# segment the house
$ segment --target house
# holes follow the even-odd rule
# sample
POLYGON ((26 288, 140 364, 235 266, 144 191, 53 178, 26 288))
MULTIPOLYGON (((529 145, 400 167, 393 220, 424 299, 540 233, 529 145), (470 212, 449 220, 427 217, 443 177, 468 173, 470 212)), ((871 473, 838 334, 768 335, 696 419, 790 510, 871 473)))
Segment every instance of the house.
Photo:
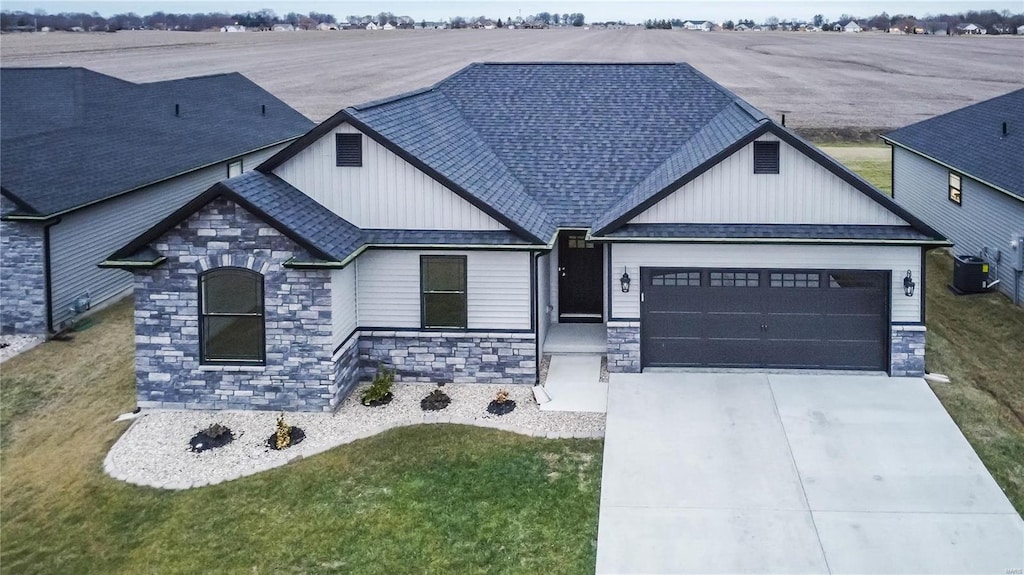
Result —
POLYGON ((338 31, 338 25, 334 23, 323 22, 323 23, 318 24, 316 29, 319 31, 338 31))
POLYGON ((590 323, 601 337, 611 372, 634 372, 657 367, 758 367, 872 370, 901 374, 923 374, 923 251, 949 242, 871 185, 687 64, 472 64, 430 88, 341 110, 249 173, 219 183, 114 253, 103 264, 135 272, 137 401, 143 407, 329 410, 382 364, 396 367, 398 380, 533 384, 550 334, 590 323))
POLYGON ((287 32, 296 31, 297 29, 295 26, 289 23, 279 23, 272 26, 272 31, 279 32, 287 32))
POLYGON ((1024 265, 1024 172, 1021 168, 1024 157, 1024 89, 1023 89, 899 129, 882 137, 892 148, 893 182, 894 199, 950 238, 955 243, 954 254, 980 256, 989 263, 989 281, 1000 280, 996 287, 1020 305, 1024 299, 1024 280, 1021 276, 1024 265))
POLYGON ((859 33, 864 29, 855 21, 852 20, 842 26, 842 31, 848 33, 859 33))
POLYGON ((229 33, 233 33, 246 32, 246 27, 242 25, 228 25, 220 27, 221 32, 229 33))
POLYGON ((176 208, 221 179, 252 169, 313 126, 309 120, 240 74, 225 74, 141 84, 136 84, 81 68, 2 68, 0 75, 4 95, 0 103, 0 149, 3 167, 0 184, 0 331, 43 336, 60 331, 78 314, 119 297, 132 287, 132 273, 96 268, 110 252, 158 222, 176 208))
POLYGON ((1016 34, 1019 35, 1024 35, 1024 25, 1023 25, 1016 27, 1016 34))
POLYGON ((712 22, 704 20, 688 20, 683 23, 683 27, 687 30, 709 31, 713 30, 714 26, 712 22))
POLYGON ((734 26, 733 30, 736 31, 746 31, 750 30, 750 27, 744 24, 738 24, 734 26))
POLYGON ((972 23, 965 23, 959 24, 956 28, 958 34, 967 35, 983 35, 987 34, 987 30, 984 28, 972 23))
POLYGON ((365 27, 366 30, 377 30, 381 28, 376 22, 369 22, 365 27))

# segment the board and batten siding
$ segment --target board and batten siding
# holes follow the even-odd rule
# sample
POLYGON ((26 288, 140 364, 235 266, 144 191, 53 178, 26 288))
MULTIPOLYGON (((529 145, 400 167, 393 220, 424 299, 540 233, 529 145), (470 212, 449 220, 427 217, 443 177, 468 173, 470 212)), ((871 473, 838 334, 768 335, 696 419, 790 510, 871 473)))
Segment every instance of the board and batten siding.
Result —
POLYGON ((630 223, 729 223, 906 225, 903 220, 792 146, 769 134, 761 137, 756 141, 780 141, 779 174, 753 174, 753 143, 749 144, 632 219, 630 223))
POLYGON ((322 137, 275 169, 274 173, 341 217, 361 228, 400 229, 502 230, 507 228, 470 203, 368 136, 362 136, 362 167, 336 167, 335 134, 360 134, 357 129, 345 123, 322 137))
MULTIPOLYGON (((612 248, 612 268, 617 273, 625 269, 634 280, 633 287, 628 294, 612 288, 612 318, 634 320, 640 317, 640 267, 653 267, 793 269, 845 269, 892 270, 891 298, 892 306, 891 322, 920 323, 920 299, 922 290, 918 289, 912 297, 905 297, 902 282, 908 269, 916 282, 921 286, 921 248, 916 246, 753 245, 673 244, 639 244, 614 244, 612 248)), ((618 281, 612 276, 609 281, 618 281)))
POLYGON ((358 262, 353 262, 348 267, 331 271, 332 323, 333 344, 335 349, 341 345, 358 327, 356 292, 356 281, 358 262))
MULTIPOLYGON (((1001 255, 1000 261, 995 263, 995 275, 1001 282, 998 288, 1012 298, 1015 280, 1012 262, 1018 256, 1010 247, 1011 235, 1015 233, 1024 234, 1024 201, 989 187, 966 176, 962 177, 962 201, 959 206, 948 199, 948 168, 896 145, 893 155, 894 200, 955 243, 953 253, 960 255, 981 255, 983 248, 988 248, 988 259, 993 262, 997 249, 1001 255)), ((1024 284, 1018 287, 1018 301, 1024 302, 1024 284)))
POLYGON ((420 255, 467 256, 467 284, 468 328, 486 330, 527 330, 531 328, 530 254, 526 252, 398 250, 375 249, 364 252, 357 259, 357 304, 360 329, 377 328, 421 328, 420 255))
MULTIPOLYGON (((227 177, 227 165, 236 158, 184 174, 62 216, 60 223, 51 228, 51 251, 52 305, 54 328, 59 330, 62 323, 74 317, 71 307, 76 299, 88 293, 93 307, 125 292, 132 287, 133 275, 128 271, 96 267, 107 257, 214 184, 227 177)), ((242 156, 244 171, 251 170, 285 146, 280 144, 242 156)))

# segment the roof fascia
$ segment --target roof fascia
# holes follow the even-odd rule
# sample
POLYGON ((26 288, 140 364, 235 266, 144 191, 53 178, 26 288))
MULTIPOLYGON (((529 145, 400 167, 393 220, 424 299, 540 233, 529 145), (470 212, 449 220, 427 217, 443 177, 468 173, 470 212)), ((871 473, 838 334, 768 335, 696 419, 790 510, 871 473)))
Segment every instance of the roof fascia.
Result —
POLYGON ((912 240, 890 239, 848 239, 842 238, 832 239, 810 238, 738 238, 686 237, 597 237, 588 235, 587 240, 599 243, 668 243, 691 244, 792 244, 815 245, 899 245, 945 247, 954 245, 947 240, 912 240))
POLYGON ((1024 202, 1024 197, 1013 193, 1002 187, 975 176, 957 167, 942 161, 911 147, 883 135, 879 137, 888 144, 899 147, 918 155, 959 174, 965 176, 997 191, 1005 194, 1014 199, 1024 202))
POLYGON ((602 236, 621 227, 637 216, 687 184, 768 131, 768 122, 759 125, 746 135, 734 142, 724 149, 717 153, 700 165, 676 180, 646 200, 638 204, 605 226, 594 231, 594 235, 602 236))

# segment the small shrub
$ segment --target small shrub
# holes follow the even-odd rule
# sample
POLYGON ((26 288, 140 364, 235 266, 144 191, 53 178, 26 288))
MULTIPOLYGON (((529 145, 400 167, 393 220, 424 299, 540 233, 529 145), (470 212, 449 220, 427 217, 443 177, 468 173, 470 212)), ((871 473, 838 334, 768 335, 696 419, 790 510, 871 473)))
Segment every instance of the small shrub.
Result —
POLYGON ((198 453, 226 445, 234 440, 234 434, 229 428, 218 423, 215 423, 197 433, 189 441, 191 451, 198 453))
POLYGON ((387 368, 382 363, 378 368, 377 372, 371 385, 361 393, 361 400, 364 405, 371 406, 377 406, 389 403, 393 398, 391 391, 394 381, 396 370, 387 368))
POLYGON ((516 406, 516 402, 510 398, 510 394, 505 390, 502 389, 497 392, 495 399, 490 402, 487 408, 487 412, 499 416, 507 414, 514 410, 516 406))
POLYGON ((451 399, 439 386, 421 400, 421 409, 425 411, 436 411, 445 409, 450 403, 451 399))
POLYGON ((305 438, 304 430, 296 426, 287 425, 284 419, 284 413, 281 413, 277 420, 275 433, 270 436, 266 442, 267 446, 271 449, 278 450, 282 450, 299 443, 305 438))

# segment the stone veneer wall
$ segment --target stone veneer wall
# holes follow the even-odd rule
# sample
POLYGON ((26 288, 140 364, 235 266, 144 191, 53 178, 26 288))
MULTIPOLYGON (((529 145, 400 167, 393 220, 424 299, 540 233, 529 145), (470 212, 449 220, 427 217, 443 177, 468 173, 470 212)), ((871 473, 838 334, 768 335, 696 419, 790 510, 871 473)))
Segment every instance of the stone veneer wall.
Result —
POLYGON ((302 248, 236 204, 220 198, 205 206, 151 245, 169 260, 155 269, 138 271, 135 276, 136 366, 138 406, 146 408, 211 409, 256 409, 302 411, 329 411, 339 399, 339 366, 332 360, 331 283, 329 270, 299 270, 283 268, 281 264, 293 256, 305 257, 302 248), (264 275, 266 366, 225 366, 200 364, 198 277, 202 271, 223 265, 248 268, 264 275))
POLYGON ((917 377, 925 375, 925 355, 926 327, 922 325, 892 325, 891 330, 891 354, 890 375, 895 376, 907 376, 917 377))
MULTIPOLYGON (((44 259, 44 229, 43 224, 19 221, 8 221, 0 219, 0 334, 38 335, 45 336, 47 332, 46 317, 46 283, 44 259)), ((3 197, 0 201, 0 214, 5 216, 15 210, 15 204, 3 197)))
POLYGON ((360 367, 359 338, 357 332, 341 345, 333 357, 334 373, 334 383, 331 388, 332 396, 331 408, 334 408, 347 397, 359 382, 362 375, 360 367))
POLYGON ((380 363, 396 368, 396 381, 471 383, 535 384, 537 379, 536 336, 532 333, 493 332, 363 331, 359 339, 359 354, 364 379, 372 379, 380 363))
POLYGON ((637 373, 641 372, 640 353, 640 321, 609 321, 607 325, 607 363, 608 371, 614 373, 637 373))

